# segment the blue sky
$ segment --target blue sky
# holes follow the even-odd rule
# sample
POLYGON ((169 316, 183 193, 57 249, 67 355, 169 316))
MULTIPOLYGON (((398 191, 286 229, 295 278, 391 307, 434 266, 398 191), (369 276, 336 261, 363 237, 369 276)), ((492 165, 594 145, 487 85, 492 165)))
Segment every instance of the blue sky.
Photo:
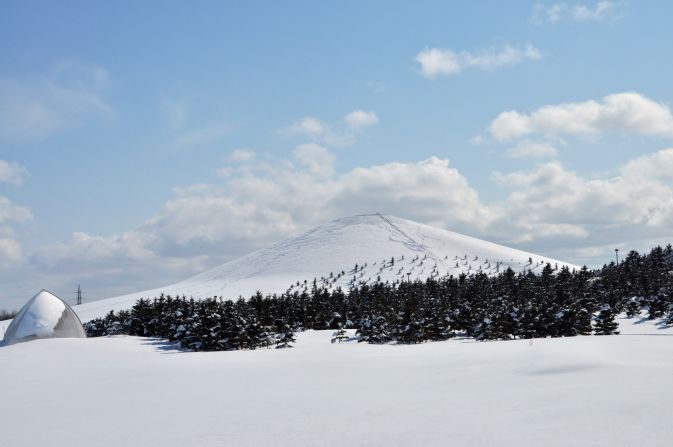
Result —
POLYGON ((665 58, 673 51, 672 6, 666 2, 333 2, 14 2, 0 4, 0 265, 6 303, 45 287, 66 295, 81 282, 94 299, 166 284, 341 215, 378 210, 574 262, 601 264, 615 247, 641 249, 671 240, 673 223, 672 175, 673 120, 671 114, 673 66, 665 58))

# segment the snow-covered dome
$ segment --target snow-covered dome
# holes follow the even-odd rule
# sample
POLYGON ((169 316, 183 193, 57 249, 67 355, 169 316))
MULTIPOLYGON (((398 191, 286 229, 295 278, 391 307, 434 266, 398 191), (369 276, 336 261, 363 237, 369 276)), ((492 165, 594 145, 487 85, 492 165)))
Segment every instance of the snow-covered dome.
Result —
POLYGON ((40 338, 85 338, 86 334, 79 318, 69 305, 59 298, 46 290, 42 290, 24 305, 8 327, 4 335, 4 343, 9 344, 22 342, 40 338))

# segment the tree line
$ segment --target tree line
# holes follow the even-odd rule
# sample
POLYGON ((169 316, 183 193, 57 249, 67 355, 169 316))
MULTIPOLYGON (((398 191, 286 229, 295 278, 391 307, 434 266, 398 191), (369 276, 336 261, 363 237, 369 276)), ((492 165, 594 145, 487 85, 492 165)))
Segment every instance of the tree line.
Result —
POLYGON ((176 343, 183 349, 203 351, 290 347, 294 340, 294 332, 308 329, 335 329, 338 342, 344 338, 344 329, 355 329, 358 341, 370 343, 415 343, 444 340, 457 336, 473 337, 478 340, 499 340, 586 335, 618 334, 617 316, 621 314, 634 317, 644 312, 647 319, 663 319, 664 324, 673 324, 673 249, 669 244, 666 248, 656 247, 644 256, 632 250, 619 264, 613 262, 595 270, 584 268, 572 271, 566 267, 556 269, 547 264, 540 273, 515 273, 511 268, 493 276, 480 272, 467 275, 428 278, 424 281, 378 282, 362 284, 347 291, 322 287, 314 280, 313 287, 266 296, 259 292, 248 299, 228 300, 218 297, 197 300, 185 297, 160 296, 153 299, 141 299, 131 309, 114 312, 84 324, 89 336, 121 334, 163 338, 176 343))

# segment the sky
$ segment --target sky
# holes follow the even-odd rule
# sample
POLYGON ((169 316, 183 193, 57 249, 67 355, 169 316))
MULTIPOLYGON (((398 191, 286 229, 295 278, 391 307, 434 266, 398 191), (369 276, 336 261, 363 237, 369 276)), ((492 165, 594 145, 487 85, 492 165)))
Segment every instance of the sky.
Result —
POLYGON ((38 1, 1 1, 0 7, 0 308, 12 308, 44 287, 69 300, 80 283, 89 301, 169 284, 330 220, 357 213, 387 213, 578 264, 597 266, 611 260, 615 250, 643 250, 673 241, 673 66, 667 59, 673 52, 672 3, 651 1, 507 2, 384 1, 302 2, 146 1, 142 2, 38 1))

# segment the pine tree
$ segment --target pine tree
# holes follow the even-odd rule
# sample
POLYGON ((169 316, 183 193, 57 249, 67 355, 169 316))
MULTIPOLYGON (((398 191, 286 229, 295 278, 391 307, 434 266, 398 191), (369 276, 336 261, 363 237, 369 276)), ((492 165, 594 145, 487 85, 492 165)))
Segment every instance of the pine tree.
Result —
POLYGON ((594 329, 596 335, 606 335, 619 334, 618 327, 619 329, 619 324, 615 320, 615 313, 611 307, 606 304, 601 309, 598 313, 594 318, 594 329))
POLYGON ((279 319, 275 321, 276 329, 276 348, 290 348, 293 346, 290 344, 296 341, 294 334, 294 332, 290 327, 285 321, 279 319))
POLYGON ((365 342, 375 344, 379 344, 386 343, 392 340, 388 330, 388 326, 385 318, 379 315, 365 318, 357 331, 358 339, 359 342, 365 342))
POLYGON ((332 339, 331 342, 334 343, 336 342, 341 343, 349 338, 346 331, 344 327, 340 326, 332 335, 332 339))

